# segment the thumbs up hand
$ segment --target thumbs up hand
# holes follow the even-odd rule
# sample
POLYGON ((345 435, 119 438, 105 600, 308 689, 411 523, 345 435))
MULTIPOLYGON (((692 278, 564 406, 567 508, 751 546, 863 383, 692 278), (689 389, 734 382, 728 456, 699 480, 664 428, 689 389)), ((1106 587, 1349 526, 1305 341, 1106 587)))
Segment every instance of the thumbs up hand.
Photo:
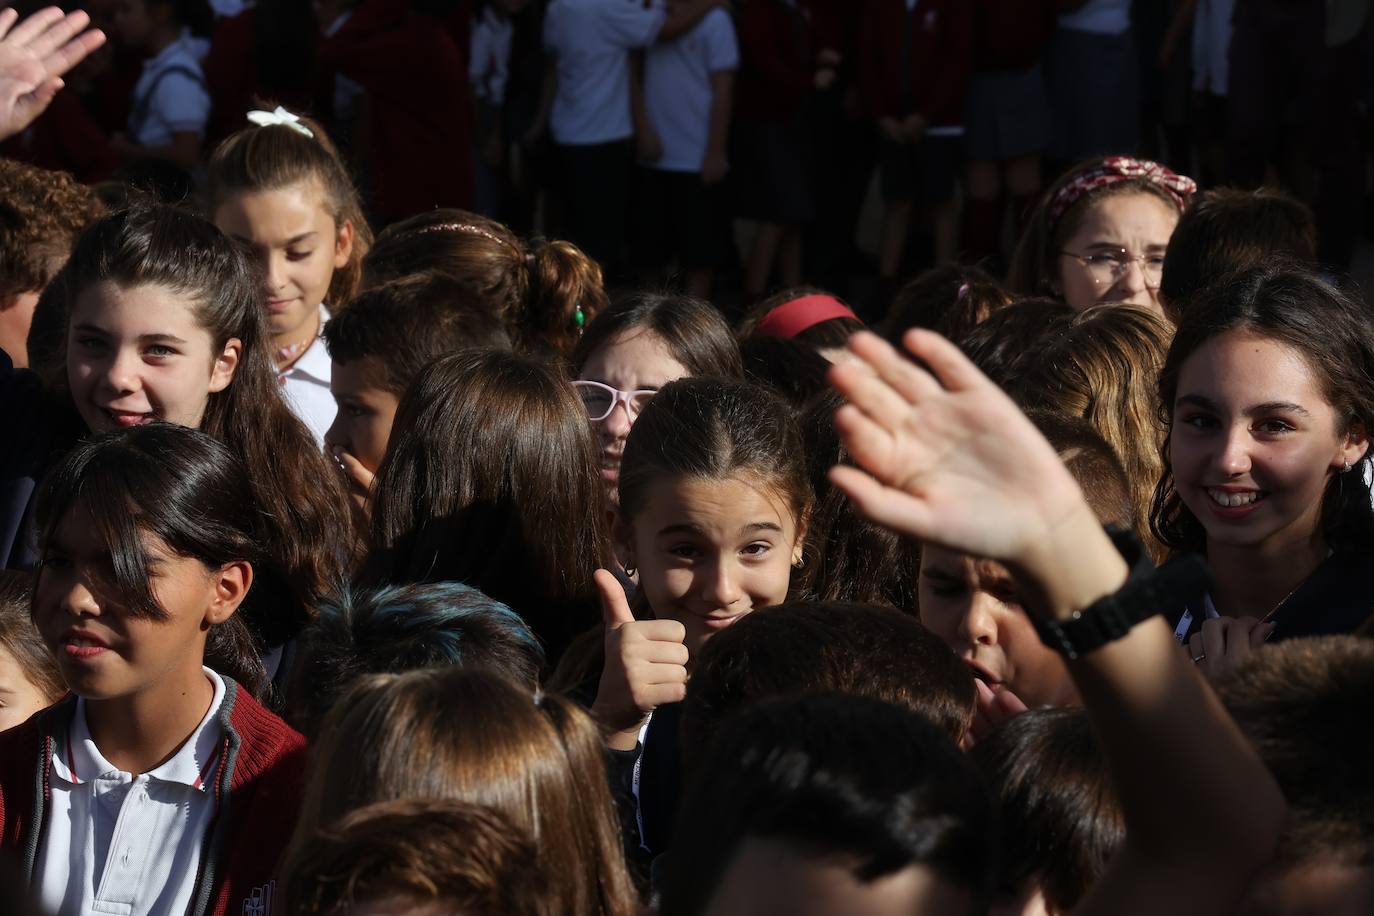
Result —
POLYGON ((669 620, 636 621, 630 611, 623 588, 610 571, 598 570, 594 577, 600 593, 605 629, 605 661, 592 713, 605 732, 608 746, 617 750, 633 750, 638 742, 638 734, 649 714, 660 705, 683 701, 686 692, 688 651, 684 643, 686 632, 681 622, 669 620))

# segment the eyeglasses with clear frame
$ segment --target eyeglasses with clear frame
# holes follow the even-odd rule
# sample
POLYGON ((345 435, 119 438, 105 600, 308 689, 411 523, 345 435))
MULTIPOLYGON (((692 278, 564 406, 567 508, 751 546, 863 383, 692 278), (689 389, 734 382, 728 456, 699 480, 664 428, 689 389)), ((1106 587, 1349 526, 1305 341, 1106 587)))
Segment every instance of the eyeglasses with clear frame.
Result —
POLYGON ((625 405, 628 416, 632 419, 638 415, 657 392, 657 389, 641 389, 624 391, 596 381, 579 380, 572 383, 580 395, 588 419, 595 422, 607 419, 619 403, 625 405))
POLYGON ((1084 267, 1098 286, 1109 286, 1119 282, 1126 273, 1131 263, 1138 263, 1147 288, 1157 290, 1161 284, 1164 264, 1163 253, 1133 256, 1124 248, 1104 248, 1082 256, 1063 249, 1060 254, 1074 259, 1084 267))

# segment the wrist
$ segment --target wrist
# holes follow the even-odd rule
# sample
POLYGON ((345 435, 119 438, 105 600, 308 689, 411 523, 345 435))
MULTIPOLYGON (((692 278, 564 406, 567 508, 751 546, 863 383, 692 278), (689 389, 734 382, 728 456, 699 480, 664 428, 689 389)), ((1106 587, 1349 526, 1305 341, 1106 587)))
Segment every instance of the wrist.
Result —
POLYGON ((1080 501, 1074 508, 1045 531, 1044 536, 1031 541, 1021 556, 1011 564, 1026 587, 1028 609, 1041 619, 1064 620, 1101 598, 1117 591, 1126 581, 1130 571, 1127 564, 1086 502, 1080 501))

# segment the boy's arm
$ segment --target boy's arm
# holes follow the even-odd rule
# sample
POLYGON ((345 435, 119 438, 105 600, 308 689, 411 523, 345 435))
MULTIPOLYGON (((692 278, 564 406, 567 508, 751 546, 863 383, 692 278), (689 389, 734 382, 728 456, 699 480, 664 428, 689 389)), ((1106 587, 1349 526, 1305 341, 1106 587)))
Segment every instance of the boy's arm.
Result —
POLYGON ((711 74, 712 101, 710 113, 708 143, 702 170, 702 182, 708 185, 716 184, 724 179, 728 171, 728 158, 727 154, 729 127, 732 115, 735 70, 723 70, 711 74))
MULTIPOLYGON (((906 346, 930 371, 922 370, 871 333, 856 334, 849 346, 860 361, 832 367, 831 381, 850 403, 836 415, 836 425, 860 468, 834 468, 831 479, 872 519, 907 535, 1005 562, 1027 586, 1028 606, 1044 619, 1063 620, 1122 587, 1128 569, 1052 449, 1017 408, 950 343, 930 332, 914 331, 906 336, 906 346)), ((1186 916, 1228 912, 1276 846, 1287 807, 1273 779, 1173 639, 1165 622, 1157 616, 1137 625, 1125 636, 1068 663, 1110 766, 1128 830, 1123 847, 1074 913, 1125 916, 1165 913, 1186 916)))
POLYGON ((629 85, 632 122, 637 144, 637 157, 639 161, 649 163, 656 162, 661 159, 664 153, 661 140, 649 120, 643 87, 644 69, 644 56, 642 51, 630 52, 629 73, 629 85))
POLYGON ((708 13, 717 7, 728 5, 726 0, 689 0, 673 6, 658 33, 657 41, 670 41, 681 36, 691 29, 708 13))

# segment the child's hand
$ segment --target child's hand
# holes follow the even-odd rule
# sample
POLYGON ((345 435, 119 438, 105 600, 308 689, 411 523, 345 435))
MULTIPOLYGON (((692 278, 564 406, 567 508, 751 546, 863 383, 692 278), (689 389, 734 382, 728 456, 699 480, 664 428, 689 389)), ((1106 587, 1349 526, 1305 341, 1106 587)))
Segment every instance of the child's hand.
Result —
POLYGON ((638 129, 636 140, 638 161, 648 163, 657 162, 662 158, 664 152, 661 140, 657 133, 651 127, 644 125, 638 129))
POLYGON ((340 446, 334 446, 329 451, 348 482, 351 490, 358 492, 365 496, 370 493, 375 477, 374 473, 366 468, 357 458, 340 446))
POLYGON ((1254 617, 1234 618, 1221 617, 1204 620, 1199 632, 1190 637, 1187 649, 1194 662, 1211 681, 1236 669, 1261 647, 1274 631, 1274 624, 1262 623, 1254 617))
POLYGON ((1027 710, 1027 706, 1016 695, 1006 688, 995 691, 981 680, 975 679, 976 694, 974 716, 965 740, 965 746, 970 747, 987 737, 1003 723, 1013 717, 1027 710))
POLYGON ((636 621, 630 612, 623 588, 610 571, 598 570, 594 575, 600 593, 605 629, 605 661, 592 713, 606 733, 608 746, 618 750, 633 750, 637 743, 639 731, 649 714, 660 705, 682 701, 686 695, 688 651, 684 643, 686 632, 681 622, 667 620, 636 621))
POLYGON ((895 143, 901 143, 905 142, 901 124, 897 119, 890 117, 883 117, 878 120, 878 128, 883 137, 895 143))
POLYGON ((702 173, 702 183, 706 186, 716 185, 723 181, 728 172, 728 160, 724 152, 708 152, 703 160, 702 173))
POLYGON ((925 118, 921 114, 913 113, 905 118, 901 123, 900 128, 905 143, 918 143, 923 137, 928 124, 925 118))
POLYGON ((904 534, 967 553, 1016 564, 1038 551, 1060 522, 1086 508, 1080 490, 1051 447, 1019 409, 951 343, 933 332, 914 330, 905 337, 907 348, 931 369, 919 368, 874 334, 861 332, 850 339, 849 348, 858 359, 831 367, 830 380, 849 403, 836 414, 835 424, 858 467, 834 467, 830 478, 871 519, 904 534))

